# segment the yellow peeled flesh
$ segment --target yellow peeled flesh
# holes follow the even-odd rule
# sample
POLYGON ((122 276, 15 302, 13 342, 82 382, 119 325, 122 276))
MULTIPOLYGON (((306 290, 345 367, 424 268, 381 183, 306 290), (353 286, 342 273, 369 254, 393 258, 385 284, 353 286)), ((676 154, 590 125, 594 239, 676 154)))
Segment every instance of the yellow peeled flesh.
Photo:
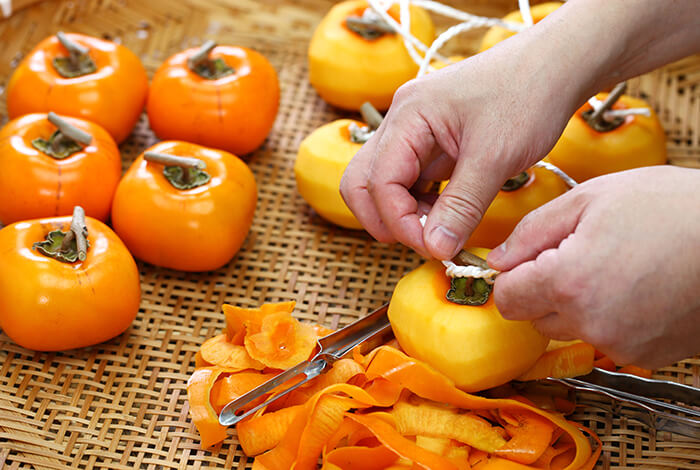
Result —
POLYGON ((294 168, 298 191, 307 203, 323 218, 337 225, 352 229, 362 229, 362 226, 344 202, 339 192, 340 182, 346 167, 357 151, 361 148, 362 144, 352 142, 349 138, 348 127, 353 121, 359 126, 365 126, 361 122, 345 119, 341 119, 325 125, 317 129, 301 142, 294 168))

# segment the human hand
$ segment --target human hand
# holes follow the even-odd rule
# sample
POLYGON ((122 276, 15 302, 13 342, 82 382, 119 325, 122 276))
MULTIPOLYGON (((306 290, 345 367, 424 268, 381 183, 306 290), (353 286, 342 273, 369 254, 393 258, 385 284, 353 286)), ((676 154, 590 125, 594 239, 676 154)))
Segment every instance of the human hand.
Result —
POLYGON ((638 169, 592 179, 534 211, 524 218, 504 244, 489 253, 488 261, 491 266, 502 271, 494 286, 495 301, 502 315, 510 320, 533 320, 536 327, 546 335, 556 339, 579 338, 594 345, 618 364, 633 364, 654 369, 700 352, 700 290, 700 171, 667 166, 638 169))
POLYGON ((345 172, 340 189, 347 204, 370 234, 384 242, 400 241, 425 256, 449 260, 461 248, 506 179, 524 170, 543 157, 553 146, 570 116, 585 97, 572 78, 571 65, 565 59, 543 67, 544 58, 527 52, 531 42, 526 38, 512 43, 506 42, 488 51, 409 83, 400 88, 384 121, 376 133, 355 156, 345 172), (417 189, 427 181, 446 179, 451 181, 438 198, 419 195, 417 189), (428 213, 424 229, 419 222, 419 216, 428 213), (551 100, 552 94, 557 94, 558 100, 551 100))

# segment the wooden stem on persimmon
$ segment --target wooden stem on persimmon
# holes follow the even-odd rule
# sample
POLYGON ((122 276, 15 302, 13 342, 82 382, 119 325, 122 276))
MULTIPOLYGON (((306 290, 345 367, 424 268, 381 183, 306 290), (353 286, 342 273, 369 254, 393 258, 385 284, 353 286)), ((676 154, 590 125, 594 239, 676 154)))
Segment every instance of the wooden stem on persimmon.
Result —
POLYGON ((80 143, 84 145, 89 145, 92 141, 92 135, 82 130, 71 124, 63 118, 52 111, 48 113, 47 119, 58 128, 62 135, 80 143))
POLYGON ((87 253, 87 240, 88 230, 86 224, 84 209, 80 206, 76 206, 73 212, 73 216, 71 222, 69 235, 71 232, 75 238, 77 251, 79 261, 85 261, 87 253))
POLYGON ((376 130, 381 124, 383 120, 383 117, 379 111, 369 102, 366 102, 361 105, 360 109, 363 119, 369 126, 372 130, 376 130))
POLYGON ((72 41, 66 36, 64 32, 59 31, 56 35, 60 43, 67 49, 69 53, 69 57, 74 66, 77 66, 79 61, 80 56, 88 55, 89 49, 83 46, 72 41))
POLYGON ((189 69, 194 73, 205 79, 214 80, 235 73, 234 69, 227 64, 223 59, 219 58, 211 59, 210 54, 217 45, 213 40, 208 40, 201 46, 199 50, 190 56, 187 61, 189 69))
POLYGON ((597 131, 602 132, 606 132, 614 129, 620 126, 624 120, 619 118, 610 122, 606 121, 604 117, 605 112, 611 109, 614 105, 625 92, 627 88, 626 82, 621 82, 611 91, 598 109, 584 113, 584 118, 591 127, 597 131))
POLYGON ((206 168, 205 162, 199 159, 191 157, 184 157, 149 151, 144 153, 144 159, 150 162, 159 163, 165 165, 164 171, 164 175, 171 184, 178 189, 190 189, 207 183, 210 179, 210 175, 203 170, 206 168))
POLYGON ((34 243, 33 248, 46 256, 61 262, 70 263, 78 261, 85 261, 89 244, 87 237, 88 233, 85 218, 85 212, 81 206, 74 207, 73 215, 69 229, 65 233, 60 230, 55 230, 48 233, 46 238, 42 241, 34 243))
POLYGON ((362 16, 350 16, 346 18, 346 27, 355 33, 368 40, 375 40, 386 34, 394 34, 395 32, 392 26, 377 15, 372 10, 368 9, 371 13, 367 14, 367 10, 362 16))
POLYGON ((452 260, 455 264, 463 266, 469 266, 471 265, 476 266, 482 269, 489 269, 487 262, 482 258, 477 255, 465 250, 461 250, 452 260))
POLYGON ((69 53, 68 57, 54 57, 52 63, 57 72, 64 78, 72 78, 77 77, 95 72, 97 69, 95 62, 91 59, 88 48, 77 43, 71 40, 61 31, 56 34, 58 40, 69 53))

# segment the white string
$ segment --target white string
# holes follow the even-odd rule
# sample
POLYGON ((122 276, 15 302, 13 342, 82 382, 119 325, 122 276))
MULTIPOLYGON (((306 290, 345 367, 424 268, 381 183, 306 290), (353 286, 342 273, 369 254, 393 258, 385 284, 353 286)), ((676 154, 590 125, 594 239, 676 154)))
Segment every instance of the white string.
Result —
POLYGON ((572 178, 562 170, 556 166, 548 162, 543 161, 539 161, 532 166, 546 169, 560 177, 571 189, 579 184, 572 178))
POLYGON ((528 0, 519 0, 518 5, 519 3, 519 10, 520 10, 524 25, 527 27, 533 26, 534 23, 530 7, 528 0))
POLYGON ((0 0, 0 11, 1 11, 4 18, 7 18, 11 16, 12 12, 12 1, 10 0, 0 0))
MULTIPOLYGON (((495 281, 495 277, 501 272, 490 268, 484 269, 474 265, 466 266, 461 266, 456 264, 450 260, 440 260, 446 269, 446 275, 450 277, 461 277, 482 278, 489 284, 491 284, 495 281)), ((554 173, 558 176, 571 188, 575 187, 578 183, 557 166, 547 162, 539 161, 532 166, 543 168, 554 173)), ((419 220, 422 226, 424 226, 428 216, 422 215, 419 220)))
MULTIPOLYGON (((395 32, 403 38, 404 45, 409 55, 419 67, 418 77, 433 69, 430 64, 433 59, 437 59, 448 64, 453 62, 437 52, 445 43, 458 34, 475 28, 482 27, 500 26, 515 32, 521 31, 527 27, 526 25, 504 21, 499 19, 478 16, 467 13, 431 0, 399 0, 400 14, 400 25, 387 12, 388 7, 395 1, 368 0, 369 5, 374 12, 393 28, 395 32), (462 21, 463 22, 450 28, 444 32, 428 47, 410 33, 411 20, 410 15, 410 5, 416 5, 430 11, 462 21), (422 58, 418 51, 425 53, 422 58)), ((518 0, 526 6, 529 13, 529 0, 518 0)))
MULTIPOLYGON (((450 277, 462 277, 479 278, 484 279, 487 283, 492 284, 496 275, 497 275, 501 272, 493 269, 483 269, 477 266, 469 265, 471 266, 460 266, 449 260, 441 260, 442 264, 446 267, 446 275, 450 277)), ((424 226, 427 219, 427 215, 422 215, 419 220, 422 226, 424 226)))
MULTIPOLYGON (((606 121, 611 122, 618 118, 622 118, 634 115, 643 115, 649 117, 651 116, 651 112, 649 108, 644 107, 642 108, 635 108, 614 110, 608 110, 604 112, 602 117, 606 121)), ((588 101, 592 108, 596 111, 603 105, 603 101, 599 100, 596 96, 592 96, 588 101)))

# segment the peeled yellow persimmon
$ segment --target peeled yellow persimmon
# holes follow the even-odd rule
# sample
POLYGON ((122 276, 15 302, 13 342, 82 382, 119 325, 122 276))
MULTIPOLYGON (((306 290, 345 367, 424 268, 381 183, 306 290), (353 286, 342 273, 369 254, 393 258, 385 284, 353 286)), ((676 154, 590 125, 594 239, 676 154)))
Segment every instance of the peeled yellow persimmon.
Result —
MULTIPOLYGON (((514 35, 515 32, 499 26, 494 26, 489 29, 483 37, 479 52, 485 51, 500 42, 514 35)), ((555 1, 538 4, 531 6, 531 14, 535 24, 557 9, 564 3, 555 1)), ((506 15, 503 20, 507 22, 518 23, 524 23, 521 11, 517 10, 506 15)))
POLYGON ((566 192, 567 186, 562 179, 553 173, 543 168, 532 168, 526 171, 528 178, 524 184, 516 189, 508 191, 501 189, 485 213, 480 223, 467 241, 467 246, 494 248, 506 240, 520 220, 531 211, 566 192))
MULTIPOLYGON (((584 104, 570 120, 562 135, 546 159, 559 167, 579 183, 598 176, 639 167, 665 164, 667 160, 666 139, 665 133, 656 114, 644 100, 622 95, 611 109, 647 108, 651 111, 649 116, 640 115, 626 116, 618 127, 602 132, 591 127, 585 118, 585 113, 592 109, 588 103, 584 104)), ((598 94, 599 99, 604 100, 608 93, 598 94)))
MULTIPOLYGON (((386 110, 391 103, 394 92, 404 83, 416 76, 419 69, 406 50, 401 36, 392 32, 378 33, 376 38, 368 39, 348 28, 347 23, 348 17, 362 17, 369 4, 364 0, 352 0, 336 4, 324 18, 315 31, 309 46, 309 66, 310 82, 323 99, 334 106, 350 110, 358 110, 366 100, 380 110, 386 110)), ((427 12, 421 8, 410 5, 412 35, 429 46, 435 37, 434 25, 427 12)), ((388 12, 398 23, 399 19, 399 5, 393 5, 388 12)))
POLYGON ((362 145, 351 140, 349 127, 353 123, 359 127, 366 126, 361 122, 348 119, 341 119, 325 125, 317 129, 301 142, 294 168, 298 191, 307 203, 323 218, 342 227, 361 230, 362 226, 344 202, 339 191, 340 182, 345 169, 352 158, 362 145))
MULTIPOLYGON (((548 342, 529 322, 504 320, 496 308, 492 295, 484 305, 478 306, 459 305, 446 300, 446 294, 450 287, 450 280, 445 274, 444 266, 438 261, 430 261, 406 275, 397 284, 390 303, 388 314, 392 327, 401 347, 410 355, 425 362, 454 381, 458 387, 468 392, 474 392, 500 385, 521 375, 531 367, 545 350, 548 342)), ((478 249, 473 252, 484 257, 489 250, 478 249)))

